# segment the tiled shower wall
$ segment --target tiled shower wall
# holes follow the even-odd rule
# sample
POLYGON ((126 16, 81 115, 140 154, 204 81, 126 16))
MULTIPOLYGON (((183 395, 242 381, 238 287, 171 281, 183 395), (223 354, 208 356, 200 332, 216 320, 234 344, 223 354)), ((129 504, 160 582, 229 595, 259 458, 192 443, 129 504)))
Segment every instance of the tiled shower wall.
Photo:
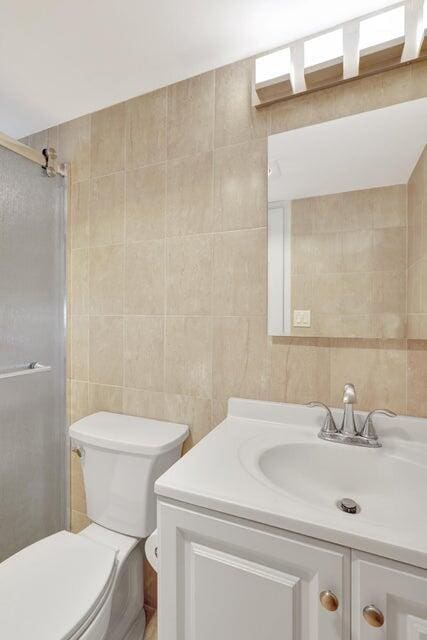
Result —
MULTIPOLYGON (((251 62, 242 61, 31 136, 29 143, 39 148, 48 142, 57 147, 61 159, 72 162, 71 210, 69 236, 70 271, 69 400, 71 421, 101 409, 189 423, 191 430, 190 447, 224 417, 229 396, 298 402, 316 399, 340 406, 343 383, 351 380, 357 387, 360 408, 388 407, 393 410, 427 416, 427 343, 354 339, 270 339, 266 332, 267 135, 427 95, 427 63, 423 62, 302 97, 259 112, 250 106, 251 62)), ((72 521, 75 531, 85 524, 85 501, 76 459, 72 467, 72 521)), ((154 588, 150 583, 147 589, 148 602, 155 604, 154 588)))

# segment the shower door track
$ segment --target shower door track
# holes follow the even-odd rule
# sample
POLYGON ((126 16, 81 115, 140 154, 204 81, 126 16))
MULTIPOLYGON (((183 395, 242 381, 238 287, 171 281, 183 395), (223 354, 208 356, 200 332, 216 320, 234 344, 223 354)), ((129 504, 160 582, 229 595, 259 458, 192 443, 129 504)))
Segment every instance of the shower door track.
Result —
POLYGON ((68 174, 68 164, 64 163, 58 164, 56 150, 51 147, 38 151, 16 140, 1 132, 0 133, 0 147, 5 148, 34 162, 42 167, 45 171, 48 177, 55 177, 57 174, 65 178, 68 174))
POLYGON ((20 155, 36 163, 43 167, 47 166, 46 165, 46 158, 40 150, 40 152, 12 138, 1 132, 0 133, 0 146, 20 155))

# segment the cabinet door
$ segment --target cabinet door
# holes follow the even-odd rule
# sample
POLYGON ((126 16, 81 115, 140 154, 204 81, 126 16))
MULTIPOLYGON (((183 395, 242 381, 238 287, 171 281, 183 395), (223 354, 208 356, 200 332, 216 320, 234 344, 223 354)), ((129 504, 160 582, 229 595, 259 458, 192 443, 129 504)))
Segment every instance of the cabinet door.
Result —
POLYGON ((349 640, 350 553, 347 549, 265 527, 259 527, 243 521, 218 517, 211 512, 201 513, 172 503, 160 502, 158 511, 159 541, 159 640, 349 640), (338 601, 338 608, 334 611, 326 610, 320 603, 319 594, 326 590, 334 593, 338 601))
POLYGON ((352 552, 352 640, 427 640, 427 571, 359 552, 352 552), (366 611, 367 621, 363 614, 364 607, 374 606, 376 610, 366 611), (381 625, 376 627, 370 625, 374 623, 381 625), (384 620, 382 625, 382 616, 384 620))

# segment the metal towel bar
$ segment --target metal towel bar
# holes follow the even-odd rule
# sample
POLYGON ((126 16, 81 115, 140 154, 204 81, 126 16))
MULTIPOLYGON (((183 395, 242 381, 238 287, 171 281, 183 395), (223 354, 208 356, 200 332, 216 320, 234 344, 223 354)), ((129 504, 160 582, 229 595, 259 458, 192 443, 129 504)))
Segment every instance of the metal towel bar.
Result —
POLYGON ((0 379, 15 377, 19 376, 46 372, 51 371, 51 366, 43 365, 37 362, 33 362, 26 364, 17 366, 12 368, 10 367, 4 369, 0 369, 0 379))

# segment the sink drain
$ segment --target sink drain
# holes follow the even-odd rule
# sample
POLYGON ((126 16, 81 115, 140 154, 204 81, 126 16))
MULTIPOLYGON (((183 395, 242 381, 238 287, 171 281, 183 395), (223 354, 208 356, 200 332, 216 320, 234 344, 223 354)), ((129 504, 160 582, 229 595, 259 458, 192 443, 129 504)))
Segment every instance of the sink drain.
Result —
POLYGON ((339 509, 346 513, 352 514, 356 514, 360 512, 360 506, 353 500, 349 498, 343 498, 337 502, 337 505, 339 509))

